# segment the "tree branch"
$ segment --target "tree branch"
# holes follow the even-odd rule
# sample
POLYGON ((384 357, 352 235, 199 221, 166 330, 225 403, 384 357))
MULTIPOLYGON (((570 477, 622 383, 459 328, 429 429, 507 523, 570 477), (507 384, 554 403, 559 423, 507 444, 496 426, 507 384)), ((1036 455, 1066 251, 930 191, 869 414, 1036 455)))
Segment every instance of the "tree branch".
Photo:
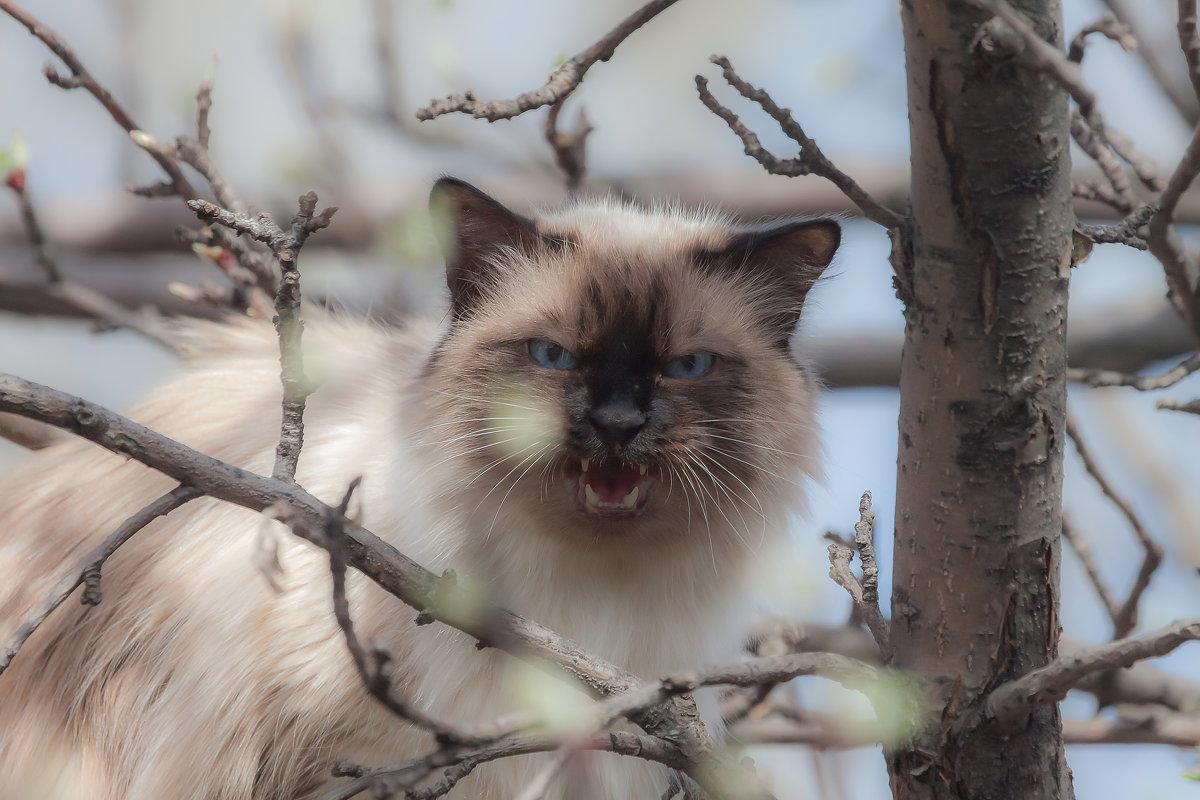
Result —
POLYGON ((1080 648, 997 688, 988 699, 987 711, 990 716, 1007 723, 1017 722, 1036 705, 1057 702, 1085 678, 1096 673, 1123 668, 1143 660, 1167 654, 1187 642, 1200 638, 1200 618, 1192 618, 1179 621, 1167 627, 1138 636, 1121 639, 1101 645, 1080 648))
POLYGON ((300 277, 297 261, 299 252, 310 234, 329 225, 338 208, 330 207, 316 215, 317 195, 311 191, 299 198, 299 209, 286 232, 265 213, 252 220, 203 200, 189 200, 188 205, 203 220, 214 222, 266 244, 275 255, 281 274, 275 300, 275 325, 280 345, 281 381, 283 388, 281 432, 272 475, 277 479, 294 481, 304 437, 303 418, 307 398, 313 389, 305 376, 301 345, 303 326, 299 315, 301 302, 300 277))
POLYGON ((470 91, 431 101, 429 105, 415 112, 419 120, 430 120, 442 115, 459 112, 492 122, 501 119, 509 119, 529 110, 561 101, 578 87, 588 70, 598 62, 607 62, 621 43, 630 35, 660 13, 673 5, 678 0, 652 0, 624 20, 592 46, 570 58, 553 71, 543 86, 510 100, 478 101, 470 91))
MULTIPOLYGON (((6 641, 0 654, 0 675, 4 672, 18 654, 26 640, 79 585, 87 583, 81 602, 96 606, 101 600, 99 583, 101 568, 104 562, 131 537, 158 517, 165 515, 194 499, 201 496, 202 492, 189 486, 182 485, 160 497, 131 516, 101 543, 80 560, 70 573, 63 578, 44 601, 28 613, 12 636, 6 641)), ((0 383, 0 396, 4 390, 0 383)))
POLYGON ((1163 548, 1151 538, 1131 505, 1119 495, 1100 469, 1092 455, 1081 439, 1077 423, 1073 416, 1068 414, 1066 421, 1066 431, 1069 438, 1074 442, 1076 451, 1086 470, 1101 490, 1120 511, 1129 523, 1144 552, 1144 557, 1133 586, 1125 600, 1117 609, 1117 613, 1112 616, 1114 639, 1124 638, 1136 627, 1140 600, 1149 585, 1155 571, 1163 559, 1163 548))
POLYGON ((766 91, 753 87, 738 75, 727 58, 713 55, 711 62, 721 67, 725 80, 745 98, 759 105, 780 125, 786 135, 801 148, 799 155, 791 159, 781 159, 764 150, 757 136, 730 110, 719 103, 709 90, 707 80, 698 74, 695 79, 699 97, 707 108, 726 122, 730 129, 742 140, 745 153, 755 159, 770 173, 792 177, 813 174, 823 177, 830 181, 857 206, 867 218, 888 229, 900 229, 906 224, 904 217, 875 200, 856 182, 833 164, 791 115, 790 111, 780 108, 766 91))
POLYGON ((1067 370, 1067 380, 1095 387, 1131 387, 1141 391, 1152 391, 1169 388, 1200 369, 1200 353, 1194 353, 1171 369, 1158 375, 1141 376, 1108 370, 1072 368, 1067 370))

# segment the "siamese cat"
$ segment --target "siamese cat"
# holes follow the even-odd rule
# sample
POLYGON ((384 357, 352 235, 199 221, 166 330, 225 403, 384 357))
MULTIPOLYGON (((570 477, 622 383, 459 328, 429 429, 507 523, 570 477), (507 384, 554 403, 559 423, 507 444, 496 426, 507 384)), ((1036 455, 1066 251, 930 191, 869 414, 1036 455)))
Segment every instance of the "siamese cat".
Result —
MULTIPOLYGON (((334 505, 354 477, 364 476, 355 504, 360 522, 433 571, 452 568, 488 600, 528 616, 644 678, 735 658, 741 633, 735 620, 758 554, 786 534, 789 514, 803 511, 803 481, 818 473, 814 381, 788 348, 806 296, 833 256, 841 236, 836 222, 823 219, 746 228, 713 213, 598 201, 526 219, 466 183, 445 178, 435 185, 432 208, 446 226, 449 309, 442 320, 391 330, 365 322, 310 314, 305 336, 306 370, 320 385, 309 401, 297 481, 334 505)), ((0 799, 289 800, 316 798, 346 781, 330 774, 335 760, 377 767, 428 752, 432 737, 394 717, 365 692, 332 614, 328 556, 261 515, 211 499, 199 499, 144 528, 105 563, 100 605, 63 604, 36 632, 0 681, 0 799)), ((7 636, 71 565, 135 511, 173 486, 169 479, 80 439, 38 451, 0 480, 0 636, 7 636)), ((178 334, 192 355, 184 373, 128 413, 133 419, 226 462, 269 475, 279 419, 278 350, 270 324, 182 322, 178 334)), ((536 703, 546 687, 503 652, 476 649, 471 638, 440 624, 416 627, 414 611, 354 573, 348 591, 357 632, 391 652, 395 686, 419 707, 463 724, 486 722, 536 703)), ((576 800, 652 800, 665 786, 667 771, 637 759, 583 752, 558 777, 551 796, 576 800)), ((484 763, 448 796, 505 800, 521 792, 547 755, 484 763)))

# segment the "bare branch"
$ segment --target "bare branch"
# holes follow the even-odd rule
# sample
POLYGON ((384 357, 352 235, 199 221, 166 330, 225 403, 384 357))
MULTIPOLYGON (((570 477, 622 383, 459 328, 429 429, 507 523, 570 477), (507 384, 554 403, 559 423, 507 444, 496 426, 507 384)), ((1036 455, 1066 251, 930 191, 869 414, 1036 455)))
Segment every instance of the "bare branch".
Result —
MULTIPOLYGON (((498 759, 554 750, 560 746, 561 737, 553 734, 507 737, 485 745, 443 748, 428 755, 378 769, 361 770, 355 780, 323 796, 320 800, 346 800, 368 790, 375 792, 374 797, 391 797, 401 793, 411 800, 431 800, 445 795, 480 765, 498 759), (441 778, 425 788, 415 788, 436 770, 446 768, 441 778)), ((614 731, 593 737, 582 745, 580 749, 603 751, 632 756, 679 768, 687 762, 679 751, 663 740, 623 731, 614 731)))
POLYGON ((762 107, 781 127, 786 135, 801 148, 799 155, 791 159, 781 159, 765 151, 756 135, 745 126, 737 115, 719 103, 709 90, 707 80, 698 74, 695 79, 700 99, 709 110, 723 119, 733 132, 742 140, 745 153, 759 162, 768 172, 792 177, 813 174, 826 178, 837 186, 863 213, 869 219, 886 228, 897 229, 904 226, 905 218, 872 198, 861 186, 832 163, 791 115, 789 110, 780 108, 766 91, 753 87, 737 74, 727 58, 713 55, 711 61, 722 68, 724 79, 744 97, 762 107))
POLYGON ((1121 639, 1102 645, 1080 648, 997 688, 988 699, 987 710, 989 715, 1006 722, 1016 722, 1036 705, 1058 702, 1084 678, 1095 673, 1123 668, 1143 660, 1167 654, 1187 642, 1200 638, 1200 618, 1190 618, 1140 636, 1121 639))
POLYGON ((624 20, 592 46, 570 58, 552 72, 547 81, 542 87, 509 100, 478 101, 470 91, 431 101, 428 106, 417 111, 415 116, 421 120, 429 120, 439 116, 455 112, 468 113, 475 117, 493 122, 500 119, 509 119, 529 110, 558 102, 576 89, 589 69, 597 62, 607 62, 621 43, 650 20, 674 4, 678 0, 652 0, 624 20))
POLYGON ((1096 96, 1083 80, 1078 64, 1068 59, 1066 54, 1039 36, 1024 15, 1017 11, 1005 0, 969 0, 973 5, 991 12, 1019 37, 1020 43, 1016 56, 1027 66, 1044 72, 1061 85, 1077 103, 1079 111, 1090 128, 1099 136, 1105 137, 1105 126, 1097 105, 1096 96))
POLYGON ((184 484, 160 497, 131 516, 102 542, 79 561, 69 574, 64 577, 45 600, 27 614, 14 634, 6 641, 0 654, 0 675, 10 665, 27 639, 80 584, 88 583, 82 602, 93 606, 101 601, 99 586, 100 569, 104 562, 131 537, 158 517, 163 516, 203 494, 198 490, 184 484))
POLYGON ((1112 594, 1102 580, 1091 549, 1086 538, 1077 532, 1064 513, 1062 528, 1062 536, 1075 553, 1096 593, 1114 625, 1121 609, 1112 594))
POLYGON ((1126 215, 1134 210, 1134 202, 1128 177, 1104 137, 1098 135, 1079 113, 1072 109, 1070 119, 1070 130, 1072 137, 1084 152, 1095 161, 1111 188, 1111 192, 1104 192, 1098 197, 1126 215))
POLYGON ((875 516, 871 508, 871 492, 863 492, 859 505, 860 521, 854 525, 855 533, 854 543, 863 566, 863 577, 861 583, 849 568, 854 552, 836 543, 831 543, 828 548, 830 565, 829 576, 848 592, 861 619, 865 621, 885 661, 890 657, 889 626, 879 607, 878 592, 878 569, 875 558, 872 536, 875 516))
POLYGON ((1105 16, 1095 22, 1085 26, 1071 41, 1066 55, 1069 60, 1078 64, 1082 61, 1087 42, 1087 37, 1097 33, 1117 43, 1128 53, 1137 50, 1138 44, 1129 25, 1111 16, 1105 16))
POLYGON ((1067 371, 1068 380, 1086 384, 1093 387, 1131 387, 1141 391, 1152 391, 1167 388, 1174 385, 1200 369, 1200 353, 1195 353, 1168 371, 1158 375, 1140 376, 1107 370, 1080 369, 1072 368, 1067 371))
POLYGON ((568 133, 559 130, 557 121, 566 98, 563 98, 553 104, 548 112, 544 127, 544 136, 554 152, 556 164, 565 176, 568 193, 575 194, 581 186, 586 172, 586 143, 588 135, 594 130, 590 123, 585 112, 581 109, 573 130, 568 133))
POLYGON ((310 234, 329 225, 337 208, 331 207, 316 215, 317 195, 311 191, 299 198, 299 210, 292 220, 289 230, 284 231, 265 213, 254 219, 229 211, 206 201, 194 200, 187 203, 201 219, 218 223, 267 245, 275 255, 281 272, 281 277, 275 299, 275 323, 280 345, 281 379, 283 390, 281 433, 272 477, 293 482, 303 444, 303 417, 306 401, 312 389, 304 373, 301 343, 303 327, 299 314, 301 302, 300 275, 297 263, 298 254, 310 234))
POLYGON ((173 353, 177 353, 177 347, 164 330, 161 319, 150 309, 142 313, 131 311, 91 288, 67 278, 49 252, 48 243, 28 190, 26 170, 22 165, 8 175, 5 182, 17 198, 23 223, 37 262, 48 282, 47 293, 55 298, 66 302, 84 314, 114 328, 126 328, 140 334, 150 341, 173 353))
POLYGON ((1133 587, 1113 618, 1114 639, 1123 638, 1136 627, 1139 603, 1163 557, 1162 547, 1151 538, 1131 505, 1119 495, 1100 469, 1098 464, 1081 439, 1076 420, 1069 414, 1066 419, 1067 436, 1074 442, 1076 450, 1086 470, 1102 491, 1126 518, 1144 552, 1143 560, 1133 587))
POLYGON ((1114 243, 1126 245, 1138 250, 1148 250, 1148 243, 1139 233, 1139 229, 1146 225, 1158 210, 1157 204, 1147 202, 1136 209, 1115 225, 1079 225, 1078 229, 1094 243, 1114 243))
POLYGON ((1197 34, 1197 5, 1196 0, 1178 0, 1177 5, 1178 14, 1177 27, 1180 46, 1186 59, 1188 77, 1192 85, 1195 96, 1200 100, 1200 38, 1197 34))
POLYGON ((1149 224, 1149 248, 1164 268, 1171 298, 1195 337, 1200 338, 1200 302, 1196 295, 1196 277, 1198 270, 1195 257, 1186 250, 1173 224, 1174 213, 1180 199, 1200 171, 1200 128, 1196 129, 1159 200, 1160 208, 1149 224))
POLYGON ((1194 127, 1200 120, 1200 104, 1188 85, 1177 78, 1164 58, 1169 51, 1138 27, 1145 16, 1141 8, 1134 10, 1127 5, 1127 0, 1103 0, 1106 6, 1120 22, 1128 26, 1139 45, 1137 52, 1156 82, 1183 118, 1188 127, 1194 127))
MULTIPOLYGON (((168 177, 168 183, 179 197, 186 201, 198 198, 199 194, 185 176, 177 160, 180 156, 176 147, 165 145, 145 132, 104 86, 98 83, 86 69, 73 50, 60 35, 10 0, 0 0, 0 10, 17 20, 61 59, 71 72, 68 76, 61 75, 50 63, 45 66, 44 73, 49 81, 64 89, 83 88, 101 103, 115 122, 144 150, 151 155, 168 177)), ((236 238, 222 231, 216 231, 220 245, 236 253, 243 265, 253 274, 260 276, 270 274, 261 263, 262 254, 237 246, 236 238)), ((207 140, 207 108, 198 109, 198 135, 207 140)), ((211 103, 211 84, 207 93, 202 83, 197 104, 211 103)), ((159 184, 140 193, 167 196, 165 184, 159 184)), ((217 174, 212 167, 205 175, 217 174)), ((249 286, 246 291, 253 293, 255 287, 249 286)))
POLYGON ((1194 414, 1200 414, 1200 399, 1183 402, 1164 399, 1157 402, 1156 407, 1163 410, 1170 410, 1194 414))

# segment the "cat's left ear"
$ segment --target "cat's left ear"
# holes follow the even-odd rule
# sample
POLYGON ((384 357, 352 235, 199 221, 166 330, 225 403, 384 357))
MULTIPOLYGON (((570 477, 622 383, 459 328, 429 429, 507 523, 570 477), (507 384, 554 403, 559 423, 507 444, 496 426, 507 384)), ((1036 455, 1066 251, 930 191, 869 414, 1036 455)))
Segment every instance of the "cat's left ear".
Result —
POLYGON ((542 241, 533 221, 509 210, 504 205, 470 184, 454 178, 444 177, 434 184, 430 197, 430 209, 446 261, 446 276, 451 299, 451 310, 456 319, 470 311, 496 279, 496 258, 506 248, 528 251, 542 241))
POLYGON ((837 221, 824 219, 777 222, 754 228, 737 230, 726 246, 719 250, 702 253, 699 260, 703 268, 735 273, 775 291, 781 301, 778 312, 772 315, 771 324, 781 329, 786 338, 798 321, 801 308, 808 293, 830 263, 840 243, 841 231, 837 221))

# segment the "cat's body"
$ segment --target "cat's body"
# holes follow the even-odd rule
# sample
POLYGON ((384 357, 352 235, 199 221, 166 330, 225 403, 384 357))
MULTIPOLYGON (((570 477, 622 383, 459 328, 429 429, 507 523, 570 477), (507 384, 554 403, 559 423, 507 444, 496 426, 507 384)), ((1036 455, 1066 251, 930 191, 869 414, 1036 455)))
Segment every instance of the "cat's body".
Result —
MULTIPOLYGON (((398 334, 365 323, 319 318, 306 329, 308 367, 323 383, 309 403, 298 481, 319 498, 335 504, 354 477, 365 477, 356 501, 362 524, 435 572, 450 567, 487 590, 487 596, 646 678, 734 656, 739 630, 731 619, 752 554, 781 533, 801 494, 791 480, 815 470, 811 383, 776 340, 761 316, 772 297, 716 268, 697 269, 696 253, 715 260, 732 238, 724 221, 600 206, 539 220, 535 245, 500 229, 516 218, 450 183, 460 250, 449 259, 453 317, 448 331, 418 324, 398 334), (646 339, 668 354, 652 387, 626 367, 646 339), (489 237, 498 245, 482 259, 474 249, 489 237), (630 404, 646 411, 634 424, 625 415, 630 404), (716 449, 687 460, 706 441, 716 449)), ((288 800, 314 797, 345 780, 329 777, 335 759, 377 767, 432 748, 430 736, 398 721, 365 693, 331 615, 328 557, 257 514, 202 498, 145 528, 104 565, 101 605, 65 604, 37 631, 0 681, 0 800, 24 800, 55 779, 68 796, 96 800, 288 800), (271 546, 278 547, 278 593, 263 575, 271 546)), ((148 469, 80 441, 42 450, 0 480, 0 635, 5 635, 71 565, 132 513, 174 485, 148 469)), ((213 456, 259 472, 270 472, 278 422, 278 353, 269 325, 195 323, 184 331, 200 354, 184 374, 129 413, 132 418, 213 456)), ((358 632, 390 650, 398 687, 416 703, 448 719, 477 723, 523 707, 527 673, 511 671, 512 659, 442 625, 414 626, 415 612, 356 574, 349 588, 358 632)), ((663 772, 634 759, 589 755, 569 768, 555 796, 611 800, 659 796, 663 772)), ((532 756, 484 765, 451 797, 512 798, 532 776, 532 756)), ((835 244, 808 258, 820 272, 835 244)), ((742 246, 731 269, 745 269, 742 246)))

